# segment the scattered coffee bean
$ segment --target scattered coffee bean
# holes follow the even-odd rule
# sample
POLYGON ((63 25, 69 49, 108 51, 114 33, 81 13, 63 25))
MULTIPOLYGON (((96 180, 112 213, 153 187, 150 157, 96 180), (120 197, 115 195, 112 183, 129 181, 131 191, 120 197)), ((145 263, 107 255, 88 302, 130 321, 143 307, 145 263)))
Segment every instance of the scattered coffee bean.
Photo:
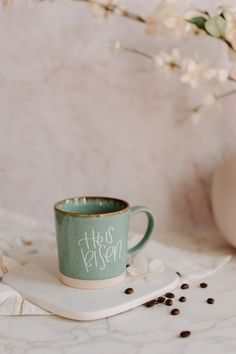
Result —
POLYGON ((175 296, 173 293, 169 292, 165 294, 165 297, 170 298, 174 298, 175 296))
POLYGON ((171 310, 170 314, 173 315, 179 315, 180 314, 180 310, 176 308, 175 308, 171 310))
POLYGON ((180 337, 185 338, 190 336, 191 334, 191 332, 189 331, 184 331, 180 332, 180 337))
POLYGON ((200 286, 201 288, 205 288, 209 285, 206 283, 200 283, 200 286))
POLYGON ((157 303, 155 299, 150 301, 149 301, 144 304, 146 307, 152 307, 157 303))
POLYGON ((164 303, 165 301, 165 297, 161 296, 159 297, 158 297, 157 301, 158 299, 158 303, 164 303))
POLYGON ((125 290, 125 294, 132 294, 134 291, 134 289, 132 288, 128 288, 125 290))
POLYGON ((208 298, 207 301, 208 304, 214 304, 215 300, 212 298, 208 298))
POLYGON ((180 302, 185 302, 186 301, 186 297, 185 296, 181 296, 179 299, 180 302))
POLYGON ((186 283, 184 283, 181 285, 181 289, 188 289, 189 287, 190 286, 186 283))
POLYGON ((177 270, 176 274, 180 277, 181 277, 181 275, 177 270))
POLYGON ((165 302, 165 305, 170 306, 174 305, 173 304, 173 301, 171 299, 167 299, 165 302))
POLYGON ((155 306, 156 305, 158 304, 158 299, 152 299, 154 300, 151 300, 155 306))

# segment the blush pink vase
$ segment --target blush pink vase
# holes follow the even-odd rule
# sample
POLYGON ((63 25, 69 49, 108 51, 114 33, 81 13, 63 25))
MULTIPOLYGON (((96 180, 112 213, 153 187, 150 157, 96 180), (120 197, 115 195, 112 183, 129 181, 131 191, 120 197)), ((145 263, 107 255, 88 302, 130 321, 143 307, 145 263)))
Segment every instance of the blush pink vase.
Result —
POLYGON ((214 173, 212 187, 212 202, 213 212, 215 219, 216 224, 220 231, 223 237, 232 245, 236 248, 236 152, 222 162, 221 162, 214 173))

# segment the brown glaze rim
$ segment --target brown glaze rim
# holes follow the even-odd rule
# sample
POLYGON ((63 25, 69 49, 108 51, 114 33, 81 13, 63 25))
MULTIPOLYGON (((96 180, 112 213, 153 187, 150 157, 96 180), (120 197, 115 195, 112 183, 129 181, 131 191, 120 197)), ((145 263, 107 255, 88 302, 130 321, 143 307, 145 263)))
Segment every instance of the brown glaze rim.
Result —
POLYGON ((130 206, 129 203, 121 199, 111 197, 97 196, 82 196, 80 197, 74 197, 66 198, 55 203, 54 206, 54 210, 63 214, 74 216, 87 217, 93 217, 110 216, 125 213, 123 212, 127 212, 130 206), (111 200, 124 203, 125 205, 126 206, 122 209, 114 212, 104 213, 89 214, 75 213, 67 211, 65 211, 59 208, 59 204, 64 203, 68 200, 73 200, 75 199, 79 199, 77 200, 86 199, 100 199, 111 200))

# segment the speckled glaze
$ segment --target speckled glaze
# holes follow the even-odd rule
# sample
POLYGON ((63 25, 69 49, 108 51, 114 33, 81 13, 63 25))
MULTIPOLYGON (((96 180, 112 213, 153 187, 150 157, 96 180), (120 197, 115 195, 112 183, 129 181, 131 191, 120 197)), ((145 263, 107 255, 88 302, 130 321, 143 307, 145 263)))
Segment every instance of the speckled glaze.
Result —
POLYGON ((63 277, 62 281, 66 278, 88 281, 95 281, 116 278, 120 281, 122 274, 125 274, 126 266, 128 259, 140 251, 150 237, 154 227, 154 220, 152 215, 146 207, 140 206, 130 207, 127 202, 115 198, 95 197, 83 197, 79 198, 72 198, 64 200, 55 204, 55 218, 58 254, 59 266, 59 270, 63 277), (140 212, 145 212, 148 218, 148 226, 145 235, 139 243, 130 249, 127 249, 129 222, 130 217, 140 212))

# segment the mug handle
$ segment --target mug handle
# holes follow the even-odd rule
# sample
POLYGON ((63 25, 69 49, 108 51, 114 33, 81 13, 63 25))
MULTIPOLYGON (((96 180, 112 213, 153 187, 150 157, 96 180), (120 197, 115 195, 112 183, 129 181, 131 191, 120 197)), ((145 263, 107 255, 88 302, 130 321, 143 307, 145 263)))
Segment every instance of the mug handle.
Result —
POLYGON ((141 212, 143 212, 146 214, 148 219, 148 223, 146 231, 143 237, 136 245, 131 248, 127 250, 127 258, 128 260, 139 252, 144 246, 149 239, 154 229, 155 223, 154 219, 151 213, 146 207, 142 206, 134 206, 129 209, 129 216, 131 217, 141 212))

